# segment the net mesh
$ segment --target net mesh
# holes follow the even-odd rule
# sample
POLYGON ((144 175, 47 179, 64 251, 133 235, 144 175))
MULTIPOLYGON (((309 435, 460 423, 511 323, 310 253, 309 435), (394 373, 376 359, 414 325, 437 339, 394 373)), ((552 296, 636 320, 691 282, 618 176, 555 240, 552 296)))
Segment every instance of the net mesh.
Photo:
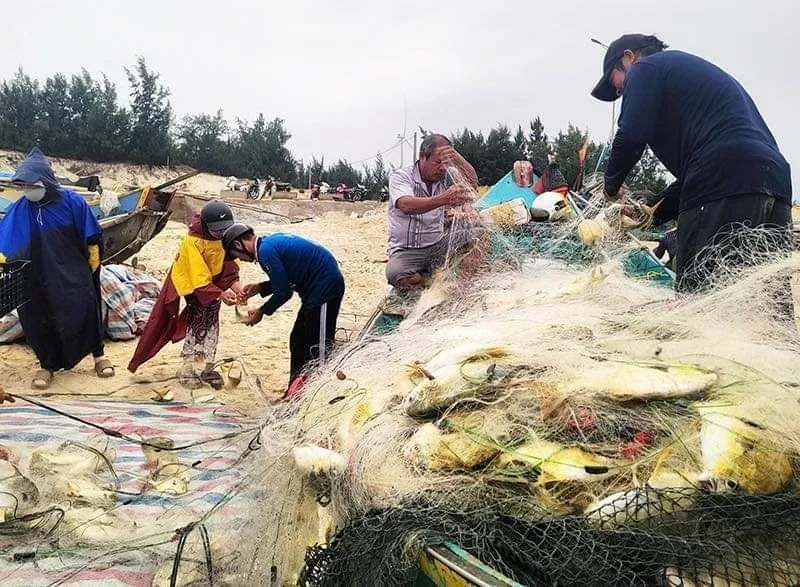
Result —
POLYGON ((467 271, 455 250, 428 289, 386 301, 373 328, 313 373, 299 402, 283 408, 284 434, 263 433, 292 453, 282 486, 265 494, 264 510, 275 513, 253 544, 256 558, 265 558, 273 580, 309 585, 408 584, 414 576, 424 547, 452 542, 522 584, 640 584, 687 585, 796 584, 800 579, 795 457, 800 447, 797 327, 792 313, 790 281, 800 262, 774 230, 742 228, 738 243, 720 243, 715 266, 706 265, 707 292, 675 296, 673 275, 654 258, 648 245, 630 237, 619 206, 600 206, 598 194, 590 194, 580 213, 557 222, 491 227, 479 271, 467 271), (591 235, 581 224, 593 220, 591 235))
POLYGON ((426 500, 370 511, 348 522, 328 545, 309 549, 301 585, 349 585, 408 584, 414 581, 416 556, 425 545, 453 541, 521 584, 582 585, 765 585, 794 585, 800 577, 800 516, 800 503, 795 495, 755 496, 706 494, 691 490, 650 490, 633 491, 610 502, 604 510, 593 516, 513 516, 498 510, 443 507, 441 500, 426 500))
MULTIPOLYGON (((427 289, 383 298, 372 322, 324 364, 312 367, 300 398, 266 408, 258 422, 223 417, 216 409, 73 406, 68 411, 98 420, 98 409, 107 411, 114 425, 102 444, 93 444, 96 427, 63 427, 38 413, 34 423, 25 409, 4 407, 3 444, 44 436, 45 449, 59 455, 65 440, 85 447, 76 462, 93 464, 84 476, 92 487, 63 485, 76 476, 47 465, 40 479, 28 461, 0 476, 0 541, 11 555, 0 568, 0 579, 28 584, 93 580, 166 584, 380 585, 409 583, 425 546, 453 543, 523 584, 793 585, 800 583, 797 456, 800 451, 800 345, 791 301, 800 255, 787 252, 781 233, 748 227, 707 253, 714 262, 699 266, 710 288, 702 293, 675 295, 673 276, 649 253, 652 245, 632 239, 620 205, 600 205, 601 194, 588 193, 579 211, 553 222, 490 226, 471 254, 454 248, 427 289), (30 490, 18 473, 29 476, 42 493, 35 508, 23 509, 30 490), (173 460, 151 450, 160 436, 174 441, 173 460)), ((470 230, 470 213, 454 215, 453 230, 470 230)))

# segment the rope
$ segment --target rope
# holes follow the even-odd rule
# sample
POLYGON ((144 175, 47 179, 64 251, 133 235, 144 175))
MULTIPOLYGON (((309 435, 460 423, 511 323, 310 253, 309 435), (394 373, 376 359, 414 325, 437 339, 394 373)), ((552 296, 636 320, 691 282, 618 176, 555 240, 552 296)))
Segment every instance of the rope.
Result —
POLYGON ((236 432, 232 432, 224 435, 169 448, 151 443, 131 437, 121 432, 89 421, 30 398, 20 395, 8 393, 6 394, 12 398, 19 399, 53 413, 66 418, 96 429, 111 437, 118 438, 141 446, 145 446, 167 452, 183 450, 211 443, 233 438, 251 432, 259 430, 259 427, 250 427, 236 432))

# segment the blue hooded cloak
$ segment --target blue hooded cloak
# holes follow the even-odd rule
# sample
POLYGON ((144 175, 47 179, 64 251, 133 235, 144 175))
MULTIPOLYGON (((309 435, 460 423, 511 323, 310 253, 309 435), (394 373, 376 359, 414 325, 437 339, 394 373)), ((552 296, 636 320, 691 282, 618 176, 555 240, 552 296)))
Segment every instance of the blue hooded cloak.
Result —
POLYGON ((46 186, 46 195, 40 202, 34 202, 22 197, 10 206, 0 224, 0 251, 9 260, 27 260, 31 262, 30 301, 19 308, 18 313, 27 339, 44 369, 55 371, 72 368, 92 351, 102 348, 103 332, 99 291, 99 270, 93 272, 89 264, 89 245, 102 245, 102 230, 86 201, 74 192, 60 187, 48 160, 38 148, 34 148, 16 170, 11 182, 30 184, 41 182, 46 186))

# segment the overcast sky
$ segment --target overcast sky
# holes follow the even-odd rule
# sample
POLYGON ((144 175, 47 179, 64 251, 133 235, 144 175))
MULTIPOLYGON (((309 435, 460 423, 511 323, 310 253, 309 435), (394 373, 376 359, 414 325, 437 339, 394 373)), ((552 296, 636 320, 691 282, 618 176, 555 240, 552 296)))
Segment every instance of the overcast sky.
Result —
MULTIPOLYGON (((395 145, 403 124, 404 100, 407 105, 407 138, 419 126, 448 134, 461 128, 488 129, 500 121, 514 127, 540 114, 547 130, 556 131, 571 122, 588 130, 595 140, 605 140, 611 129, 611 107, 588 96, 600 73, 604 49, 589 42, 590 36, 609 42, 625 32, 655 33, 671 46, 703 56, 734 75, 751 94, 793 168, 793 186, 800 186, 800 76, 795 43, 800 4, 788 0, 739 3, 719 0, 559 1, 550 3, 512 0, 443 0, 392 2, 377 0, 223 0, 57 0, 4 3, 0 75, 7 78, 20 66, 35 78, 87 69, 92 75, 107 73, 123 95, 128 91, 123 69, 142 54, 172 91, 171 100, 176 115, 223 110, 229 121, 239 117, 251 120, 259 113, 284 119, 293 137, 289 146, 299 158, 324 155, 328 161, 342 156, 355 163, 395 145)), ((399 164, 399 148, 385 156, 399 164)))

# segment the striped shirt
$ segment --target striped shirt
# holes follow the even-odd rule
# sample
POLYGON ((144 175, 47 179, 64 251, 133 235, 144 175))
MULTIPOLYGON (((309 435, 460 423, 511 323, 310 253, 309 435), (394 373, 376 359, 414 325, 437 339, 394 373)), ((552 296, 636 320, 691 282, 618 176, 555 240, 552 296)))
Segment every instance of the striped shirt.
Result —
POLYGON ((416 162, 414 165, 396 170, 390 175, 389 182, 388 232, 389 234, 388 251, 390 255, 399 249, 427 247, 437 243, 444 235, 444 207, 440 207, 422 214, 410 215, 404 213, 397 206, 397 200, 403 196, 428 197, 433 197, 447 190, 452 183, 447 179, 432 184, 430 192, 426 183, 421 178, 416 162))

